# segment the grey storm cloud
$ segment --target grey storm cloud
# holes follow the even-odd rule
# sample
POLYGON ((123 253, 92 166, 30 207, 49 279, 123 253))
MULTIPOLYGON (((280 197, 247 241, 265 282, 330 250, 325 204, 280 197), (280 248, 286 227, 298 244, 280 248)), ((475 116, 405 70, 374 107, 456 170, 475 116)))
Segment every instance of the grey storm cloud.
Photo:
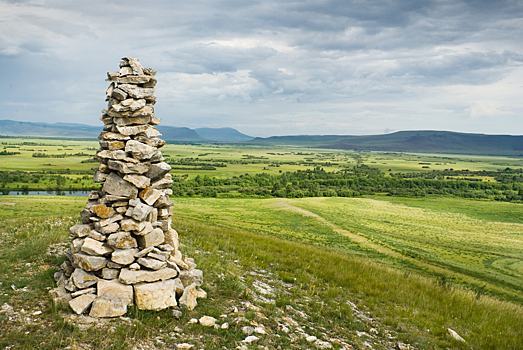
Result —
POLYGON ((518 122, 522 109, 523 48, 520 41, 523 24, 523 3, 519 1, 440 0, 436 1, 383 0, 355 1, 318 0, 242 1, 236 0, 175 2, 164 0, 147 3, 136 1, 99 1, 34 0, 30 1, 0 1, 0 102, 3 118, 25 121, 74 122, 97 125, 99 111, 104 107, 105 71, 117 70, 119 57, 137 56, 143 64, 158 69, 157 114, 166 125, 197 127, 234 127, 255 137, 282 134, 372 134, 393 130, 432 129, 492 133, 523 133, 523 123, 518 122))

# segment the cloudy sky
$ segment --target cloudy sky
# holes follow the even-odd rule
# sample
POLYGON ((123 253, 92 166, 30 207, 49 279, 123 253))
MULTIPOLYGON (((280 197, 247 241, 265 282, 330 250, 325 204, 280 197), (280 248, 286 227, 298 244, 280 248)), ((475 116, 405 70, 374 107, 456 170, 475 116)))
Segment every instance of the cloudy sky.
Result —
POLYGON ((156 114, 164 125, 196 127, 233 127, 244 133, 255 136, 303 134, 375 134, 403 130, 443 130, 497 134, 523 134, 523 4, 522 0, 500 1, 444 0, 440 1, 386 0, 307 0, 303 1, 239 0, 76 1, 64 0, 0 1, 0 118, 22 121, 69 122, 98 125, 100 112, 105 106, 106 72, 118 70, 119 59, 124 56, 137 57, 143 65, 158 70, 156 114))

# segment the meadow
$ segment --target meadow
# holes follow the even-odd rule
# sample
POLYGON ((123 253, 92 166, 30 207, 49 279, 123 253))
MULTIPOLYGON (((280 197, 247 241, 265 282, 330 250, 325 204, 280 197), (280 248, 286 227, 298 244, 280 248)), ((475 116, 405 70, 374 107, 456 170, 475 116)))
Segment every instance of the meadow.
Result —
MULTIPOLYGON (((245 337, 241 327, 261 323, 267 330, 255 347, 278 348, 320 348, 318 343, 309 343, 302 336, 305 332, 331 344, 336 349, 391 349, 403 342, 416 349, 522 349, 523 314, 523 204, 432 195, 421 197, 390 196, 379 194, 350 197, 268 198, 244 195, 240 199, 228 193, 211 198, 196 196, 172 197, 176 203, 172 226, 180 233, 183 252, 194 258, 203 271, 208 297, 193 311, 183 310, 183 316, 177 320, 168 309, 158 313, 131 309, 127 317, 90 324, 72 316, 67 309, 53 306, 46 292, 54 286, 53 274, 66 258, 63 253, 68 241, 68 228, 77 222, 86 199, 81 197, 0 195, 0 347, 15 349, 45 348, 108 349, 177 348, 178 344, 187 343, 204 349, 237 348, 245 337), (204 315, 212 316, 230 325, 228 329, 209 329, 188 321, 204 315), (447 327, 457 331, 467 342, 459 342, 448 335, 447 327)), ((322 150, 299 147, 269 148, 221 144, 168 144, 161 150, 173 168, 172 174, 188 181, 207 178, 242 179, 264 173, 276 175, 321 168, 330 173, 354 168, 377 169, 387 176, 404 173, 430 177, 434 168, 451 175, 457 171, 488 172, 497 176, 476 176, 476 181, 496 183, 503 169, 523 167, 519 158, 322 150)), ((0 172, 17 176, 17 181, 4 181, 3 189, 20 191, 24 188, 55 189, 59 181, 64 189, 93 188, 91 168, 97 165, 89 161, 98 148, 96 140, 4 139, 0 156, 0 172)), ((517 183, 517 174, 503 173, 517 183)))
POLYGON ((488 204, 470 209, 463 200, 443 199, 394 202, 380 198, 233 199, 177 199, 173 226, 179 231, 184 253, 195 258, 205 275, 204 289, 209 293, 194 311, 183 310, 183 316, 177 320, 168 310, 154 312, 131 309, 127 317, 91 324, 71 315, 67 309, 54 307, 46 292, 54 286, 53 274, 64 259, 63 250, 67 245, 69 227, 78 221, 78 213, 85 203, 84 198, 47 196, 2 196, 0 211, 0 346, 11 349, 52 349, 68 347, 79 349, 143 349, 176 348, 178 344, 191 344, 204 349, 235 348, 245 337, 241 327, 251 324, 262 324, 268 332, 257 342, 263 348, 321 348, 300 337, 303 331, 331 344, 336 349, 364 348, 389 349, 400 343, 419 349, 516 349, 522 348, 521 326, 523 319, 520 290, 501 282, 514 276, 508 273, 498 273, 496 282, 473 273, 478 261, 487 261, 490 254, 487 244, 505 236, 514 239, 500 242, 515 255, 521 256, 514 238, 522 232, 521 208, 518 204, 506 203, 503 209, 490 210, 488 204), (489 227, 488 233, 475 239, 474 252, 466 252, 477 260, 465 272, 452 268, 453 254, 463 266, 470 260, 453 250, 441 255, 442 248, 431 243, 442 241, 466 248, 468 244, 462 240, 476 233, 477 225, 489 227), (188 321, 204 315, 212 316, 230 325, 228 330, 203 327, 188 321), (414 260, 408 256, 406 244, 432 254, 432 259, 419 255, 414 260), (410 240, 420 228, 437 231, 423 241, 410 240), (488 287, 481 291, 463 283, 469 281, 487 283, 488 287), (465 338, 466 343, 455 340, 446 332, 449 327, 465 338), (440 226, 443 220, 448 230, 445 234, 440 226), (296 322, 283 328, 290 319, 296 322), (392 236, 399 242, 395 248, 392 236))

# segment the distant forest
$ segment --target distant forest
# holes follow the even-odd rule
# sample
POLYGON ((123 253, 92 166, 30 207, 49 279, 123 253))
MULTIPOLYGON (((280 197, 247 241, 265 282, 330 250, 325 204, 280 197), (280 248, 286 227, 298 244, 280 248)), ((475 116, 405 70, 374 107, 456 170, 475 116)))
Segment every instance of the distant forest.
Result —
POLYGON ((379 170, 363 165, 337 172, 325 172, 322 167, 317 167, 312 170, 301 170, 294 172, 285 172, 278 175, 273 175, 264 173, 254 174, 248 174, 226 178, 216 178, 205 175, 190 179, 183 176, 175 176, 172 188, 174 196, 195 196, 212 197, 223 196, 229 193, 233 196, 251 196, 297 198, 306 197, 357 197, 365 195, 382 194, 396 196, 419 197, 429 195, 448 195, 467 198, 486 199, 500 201, 523 202, 523 169, 514 169, 508 168, 498 171, 478 171, 454 170, 436 171, 425 173, 409 173, 385 174, 379 170), (493 177, 497 182, 482 181, 479 177, 493 177))

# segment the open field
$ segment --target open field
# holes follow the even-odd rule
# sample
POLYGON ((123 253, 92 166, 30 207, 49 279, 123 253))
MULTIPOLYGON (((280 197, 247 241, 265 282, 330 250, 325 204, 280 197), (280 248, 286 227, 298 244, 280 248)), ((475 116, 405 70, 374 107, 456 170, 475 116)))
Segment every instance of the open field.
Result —
MULTIPOLYGON (((456 282, 444 283, 430 275, 428 259, 424 270, 402 262, 401 258, 388 255, 390 251, 401 253, 382 243, 384 238, 369 239, 376 233, 409 237, 413 230, 390 231, 399 217, 413 217, 412 228, 429 227, 445 217, 450 229, 447 240, 460 245, 460 238, 480 221, 485 224, 499 221, 503 225, 488 228, 490 237, 496 239, 501 235, 518 235, 521 231, 521 219, 505 220, 521 213, 518 205, 508 204, 497 212, 481 206, 472 211, 466 209, 466 201, 421 201, 397 203, 374 199, 267 199, 263 200, 179 199, 176 207, 174 227, 180 232, 183 252, 195 258, 205 275, 204 287, 209 296, 193 311, 184 310, 182 318, 176 319, 166 310, 156 313, 131 309, 126 318, 103 321, 97 324, 90 324, 80 318, 70 317, 69 311, 53 307, 46 291, 55 284, 51 277, 65 257, 61 250, 68 239, 68 228, 78 220, 78 212, 85 199, 71 197, 3 196, 0 210, 0 307, 0 346, 12 349, 60 349, 68 346, 79 349, 143 349, 176 348, 176 344, 188 343, 204 349, 235 348, 245 336, 240 328, 250 323, 263 325, 268 332, 257 343, 268 348, 320 348, 300 336, 301 331, 330 343, 337 350, 345 343, 357 348, 391 349, 399 342, 411 344, 416 349, 519 349, 523 347, 521 332, 523 309, 519 303, 504 301, 463 289, 456 282), (208 314, 230 325, 228 330, 208 328, 187 321, 208 314), (450 327, 466 339, 466 344, 452 339, 445 331, 450 327), (34 208, 43 216, 24 217, 27 208, 34 208), (462 221, 467 223, 458 235, 453 227, 462 221), (289 316, 297 325, 287 325, 287 333, 279 324, 286 325, 289 316), (389 220, 390 226, 377 229, 372 225, 386 225, 389 220), (246 301, 260 308, 256 312, 246 301), (354 211, 361 213, 357 222, 354 211)), ((476 238, 475 250, 487 244, 488 236, 476 238)), ((414 242, 429 251, 432 235, 423 242, 414 242)))
MULTIPOLYGON (((446 179, 461 179, 495 183, 500 170, 504 172, 506 168, 519 169, 523 168, 523 160, 518 158, 424 154, 413 154, 390 152, 374 152, 339 150, 330 150, 288 146, 284 148, 246 145, 208 144, 169 144, 162 148, 165 159, 172 167, 171 174, 185 180, 206 176, 212 178, 228 179, 249 174, 264 174, 277 176, 288 172, 309 171, 318 167, 328 172, 352 172, 356 169, 374 169, 384 175, 409 178, 418 177, 446 179), (482 170, 488 173, 477 173, 482 170)), ((98 141, 47 139, 0 138, 0 192, 15 191, 55 191, 88 190, 98 187, 92 181, 92 168, 98 166, 92 159, 98 148, 98 141)), ((504 180, 515 183, 521 182, 523 170, 511 171, 504 180), (519 177, 512 180, 513 174, 519 177)), ((517 187, 508 188, 517 192, 517 187)))

